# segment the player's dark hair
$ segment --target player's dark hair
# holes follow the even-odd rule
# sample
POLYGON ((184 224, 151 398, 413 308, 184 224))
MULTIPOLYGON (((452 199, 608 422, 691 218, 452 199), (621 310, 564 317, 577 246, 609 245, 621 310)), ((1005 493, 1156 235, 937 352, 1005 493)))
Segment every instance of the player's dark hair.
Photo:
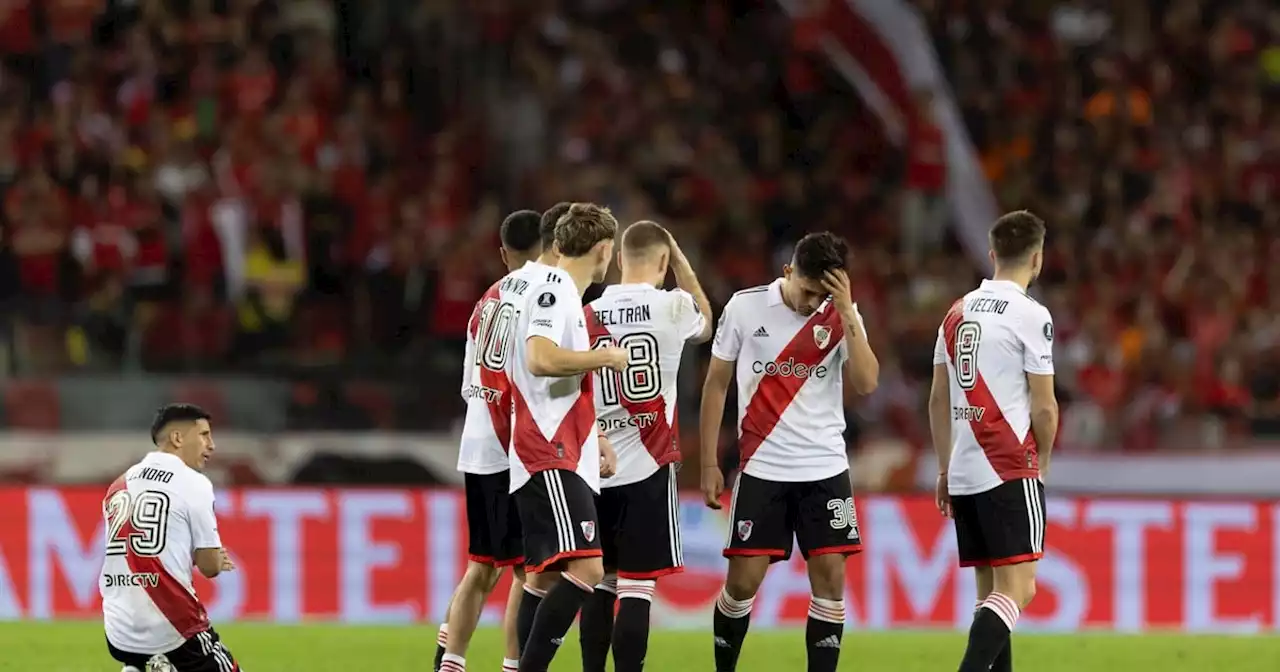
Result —
POLYGON ((792 268, 803 277, 815 280, 822 280, 828 270, 845 269, 848 252, 848 244, 844 239, 829 232, 818 232, 806 235, 797 243, 793 255, 792 268))
POLYGON ((1028 255, 1044 243, 1046 231, 1045 221, 1027 210, 1019 210, 1002 215, 992 226, 989 233, 989 242, 997 261, 1018 263, 1025 260, 1028 255))
POLYGON ((159 445, 158 434, 169 424, 175 422, 195 422, 201 420, 210 420, 211 416, 207 411, 193 404, 183 403, 174 403, 161 407, 157 411, 150 428, 150 435, 155 445, 159 445))
POLYGON ((555 235, 555 241, 561 255, 571 258, 586 256, 600 241, 616 239, 618 226, 616 219, 608 208, 592 203, 573 203, 565 215, 557 224, 555 235))
POLYGON ((503 246, 512 251, 522 253, 530 252, 541 244, 541 214, 535 211, 525 209, 513 212, 506 217, 500 226, 500 237, 503 246))
POLYGON ((555 238, 556 226, 560 219, 570 210, 571 202, 562 201, 552 206, 541 215, 540 232, 542 245, 544 250, 550 250, 554 242, 555 238))
POLYGON ((634 223, 626 228, 621 237, 621 242, 623 254, 628 256, 641 255, 660 248, 670 249, 670 235, 665 228, 653 221, 643 220, 634 223))

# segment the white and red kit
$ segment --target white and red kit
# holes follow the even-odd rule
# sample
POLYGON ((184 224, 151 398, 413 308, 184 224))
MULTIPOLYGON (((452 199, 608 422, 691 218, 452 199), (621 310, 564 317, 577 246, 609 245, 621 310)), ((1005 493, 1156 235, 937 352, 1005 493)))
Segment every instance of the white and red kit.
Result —
POLYGON ((197 549, 216 549, 222 547, 214 510, 214 490, 208 478, 187 466, 177 455, 152 451, 110 486, 102 503, 106 527, 106 551, 99 584, 103 603, 104 625, 108 641, 120 650, 141 654, 167 653, 181 646, 189 639, 211 629, 207 614, 192 585, 193 552, 197 549))
POLYGON ((783 302, 781 278, 768 285, 744 290, 734 295, 725 307, 713 343, 712 354, 718 359, 735 362, 739 412, 739 448, 744 474, 764 480, 782 482, 807 482, 824 480, 850 469, 843 433, 846 427, 844 411, 843 364, 849 359, 841 318, 829 299, 807 318, 795 312, 783 302))
POLYGON ((587 351, 590 344, 581 298, 572 278, 560 268, 549 268, 523 285, 510 288, 516 319, 516 334, 506 368, 512 384, 513 423, 511 448, 509 455, 511 492, 515 492, 528 481, 531 475, 548 470, 574 471, 593 492, 599 489, 599 447, 595 424, 592 374, 583 374, 560 378, 536 376, 530 373, 527 361, 527 344, 530 339, 542 336, 565 350, 587 351))
POLYGON ((1026 374, 1053 375, 1053 322, 1049 310, 1029 297, 1021 286, 1009 281, 984 280, 979 288, 965 295, 950 308, 938 333, 933 360, 935 365, 948 365, 952 411, 951 434, 952 450, 948 472, 948 488, 951 495, 967 495, 989 491, 1008 481, 1039 478, 1038 446, 1031 428, 1029 387, 1026 374))
POLYGON ((644 283, 609 286, 586 310, 592 347, 621 347, 629 353, 629 364, 624 371, 601 370, 596 373, 595 404, 598 425, 610 441, 618 459, 615 475, 601 482, 603 488, 624 486, 646 480, 661 467, 680 460, 676 430, 677 385, 680 364, 686 342, 703 331, 706 321, 690 294, 682 290, 662 290, 644 283))

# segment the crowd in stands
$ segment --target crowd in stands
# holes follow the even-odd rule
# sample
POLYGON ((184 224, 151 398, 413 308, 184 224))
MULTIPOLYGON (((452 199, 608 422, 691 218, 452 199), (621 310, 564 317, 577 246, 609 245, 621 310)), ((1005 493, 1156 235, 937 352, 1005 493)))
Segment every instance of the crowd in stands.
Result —
MULTIPOLYGON (((924 441, 923 405, 938 322, 951 301, 976 283, 980 267, 946 234, 945 169, 919 152, 937 137, 928 120, 911 120, 911 136, 900 149, 818 48, 812 24, 791 22, 774 0, 466 2, 391 0, 384 3, 248 0, 8 1, 0 12, 0 298, 15 371, 28 375, 125 368, 214 372, 328 366, 455 367, 472 303, 503 270, 493 248, 503 211, 580 199, 609 204, 622 221, 655 218, 675 231, 718 306, 735 290, 769 281, 789 255, 789 244, 811 229, 834 229, 852 242, 854 291, 883 367, 880 390, 852 407, 855 435, 924 441)), ((1054 313, 1066 443, 1103 449, 1231 445, 1280 430, 1280 267, 1269 263, 1280 250, 1280 13, 1252 0, 1020 3, 1003 0, 917 0, 1001 208, 1032 208, 1050 223, 1045 271, 1035 290, 1054 313)))

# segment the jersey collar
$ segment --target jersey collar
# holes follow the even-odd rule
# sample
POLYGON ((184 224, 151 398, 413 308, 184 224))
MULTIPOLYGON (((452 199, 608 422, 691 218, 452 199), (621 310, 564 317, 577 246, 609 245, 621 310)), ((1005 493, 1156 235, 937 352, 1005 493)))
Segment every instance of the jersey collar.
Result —
POLYGON ((980 287, 984 289, 993 289, 1001 287, 1011 288, 1020 293, 1026 294, 1026 290, 1022 286, 1015 282, 1008 280, 983 279, 980 287))
POLYGON ((159 450, 154 450, 149 453, 148 458, 153 462, 172 462, 175 466, 180 464, 185 467, 186 465, 179 457, 171 453, 167 453, 159 450))
POLYGON ((784 278, 777 278, 769 285, 767 290, 768 304, 771 306, 775 306, 783 303, 783 297, 781 287, 784 278))
POLYGON ((602 294, 608 294, 617 292, 641 289, 655 289, 655 286, 644 282, 638 282, 636 283, 622 283, 609 285, 603 290, 602 294))

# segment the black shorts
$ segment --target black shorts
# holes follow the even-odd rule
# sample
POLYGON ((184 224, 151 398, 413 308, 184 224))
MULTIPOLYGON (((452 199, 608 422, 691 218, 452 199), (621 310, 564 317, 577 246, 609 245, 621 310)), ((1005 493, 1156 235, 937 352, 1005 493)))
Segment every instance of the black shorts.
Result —
MULTIPOLYGON (((177 648, 164 654, 177 672, 239 672, 241 668, 231 653, 222 643, 219 636, 212 628, 192 637, 177 648)), ((140 654, 122 651, 108 641, 108 650, 113 658, 124 665, 133 667, 145 671, 147 662, 154 654, 140 654)))
POLYGON ((548 470, 530 475, 530 480, 514 493, 518 512, 523 528, 523 542, 526 570, 534 573, 559 569, 561 562, 576 558, 602 556, 601 544, 594 492, 578 474, 567 470, 548 470))
POLYGON ((1044 500, 1044 486, 1038 479, 1017 479, 1008 481, 988 491, 966 495, 953 495, 951 500, 956 531, 959 562, 961 567, 1000 566, 1039 560, 1042 556, 1045 531, 1044 500))
POLYGON ((860 533, 849 475, 847 471, 821 481, 795 482, 768 481, 745 474, 740 475, 733 491, 730 513, 731 527, 724 553, 725 557, 744 556, 768 556, 775 562, 790 558, 794 538, 806 560, 813 556, 836 553, 850 555, 862 551, 860 533))
POLYGON ((467 521, 469 537, 468 551, 470 560, 495 567, 515 566, 524 563, 522 528, 516 508, 514 496, 509 493, 509 471, 505 470, 494 474, 464 474, 467 521))
POLYGON ((679 499, 676 484, 677 462, 662 467, 645 480, 623 486, 603 488, 596 501, 600 525, 600 536, 605 566, 622 578, 642 580, 683 572, 683 562, 679 499))

